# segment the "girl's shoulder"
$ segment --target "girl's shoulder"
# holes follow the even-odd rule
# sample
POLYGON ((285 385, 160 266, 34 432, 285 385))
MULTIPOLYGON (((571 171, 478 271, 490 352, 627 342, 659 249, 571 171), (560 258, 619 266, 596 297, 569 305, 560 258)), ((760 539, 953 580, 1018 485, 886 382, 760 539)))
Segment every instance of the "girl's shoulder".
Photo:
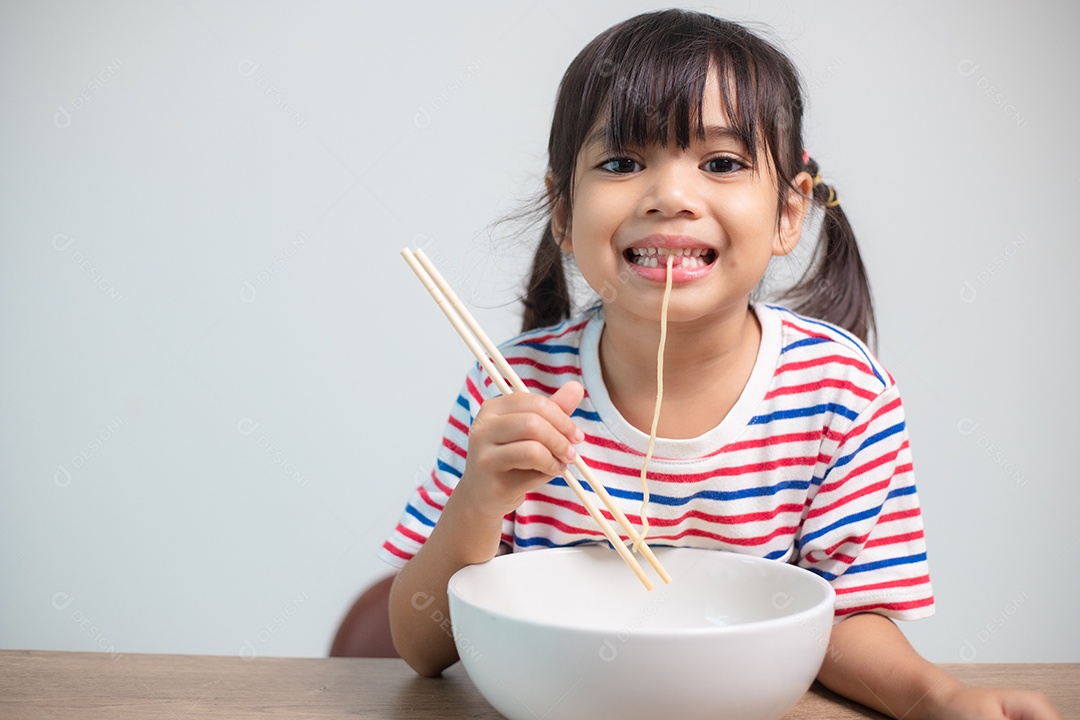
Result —
POLYGON ((831 323, 799 314, 783 306, 772 304, 757 305, 758 313, 770 313, 779 324, 780 340, 780 355, 777 367, 778 371, 793 372, 804 371, 817 377, 857 377, 861 385, 865 385, 879 393, 895 385, 895 381, 866 344, 848 331, 831 323))

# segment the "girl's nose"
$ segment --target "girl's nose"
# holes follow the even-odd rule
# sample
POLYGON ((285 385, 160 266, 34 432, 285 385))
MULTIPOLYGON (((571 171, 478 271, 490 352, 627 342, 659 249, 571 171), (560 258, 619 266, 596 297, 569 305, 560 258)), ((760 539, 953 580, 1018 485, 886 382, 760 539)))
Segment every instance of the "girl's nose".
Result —
POLYGON ((681 215, 696 216, 701 213, 703 200, 700 191, 700 170, 691 162, 673 158, 667 161, 652 164, 650 181, 642 201, 642 210, 644 215, 657 215, 667 217, 675 217, 681 215))

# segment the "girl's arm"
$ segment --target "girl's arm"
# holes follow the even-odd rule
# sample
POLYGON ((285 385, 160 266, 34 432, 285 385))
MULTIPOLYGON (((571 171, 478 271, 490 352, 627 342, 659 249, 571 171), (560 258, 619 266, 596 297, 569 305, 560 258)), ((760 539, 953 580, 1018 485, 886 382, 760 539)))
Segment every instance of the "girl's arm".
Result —
POLYGON ((569 416, 585 393, 581 385, 570 381, 549 398, 534 394, 519 393, 485 400, 469 430, 468 456, 464 473, 454 489, 427 541, 395 578, 390 592, 390 620, 392 637, 397 651, 420 675, 435 676, 458 659, 449 620, 447 584, 453 573, 467 565, 489 561, 497 552, 501 538, 503 517, 521 505, 527 492, 563 472, 574 456, 572 444, 584 438, 569 416))
POLYGON ((896 625, 885 616, 863 612, 833 626, 825 659, 817 679, 831 690, 892 717, 914 720, 928 719, 971 720, 1061 720, 1060 716, 1042 694, 1023 690, 972 687, 964 685, 948 673, 918 655, 896 625))

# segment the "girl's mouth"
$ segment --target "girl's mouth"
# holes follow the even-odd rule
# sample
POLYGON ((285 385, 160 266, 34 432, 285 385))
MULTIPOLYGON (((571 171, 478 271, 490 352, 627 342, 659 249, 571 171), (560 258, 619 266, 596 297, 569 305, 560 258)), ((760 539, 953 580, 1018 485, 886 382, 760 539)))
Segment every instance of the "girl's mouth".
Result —
POLYGON ((716 251, 708 248, 675 248, 653 247, 635 247, 625 251, 624 256, 627 261, 638 266, 649 268, 666 268, 669 255, 674 257, 673 268, 691 269, 702 268, 712 264, 716 259, 716 251))

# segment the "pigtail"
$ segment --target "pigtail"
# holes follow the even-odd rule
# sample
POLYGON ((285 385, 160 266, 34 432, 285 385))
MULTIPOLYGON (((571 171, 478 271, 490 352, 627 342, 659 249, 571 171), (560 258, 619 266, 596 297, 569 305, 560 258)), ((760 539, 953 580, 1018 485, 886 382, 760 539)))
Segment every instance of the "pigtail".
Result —
POLYGON ((556 324, 568 318, 571 311, 571 301, 568 283, 563 266, 562 251, 555 239, 549 222, 546 227, 535 254, 523 304, 524 308, 522 330, 524 332, 556 324))
POLYGON ((868 344, 877 339, 872 299, 868 279, 851 226, 840 204, 835 189, 822 181, 817 161, 805 156, 804 169, 814 177, 812 200, 824 209, 819 238, 807 271, 797 284, 784 294, 784 301, 796 312, 832 323, 851 332, 868 344))

